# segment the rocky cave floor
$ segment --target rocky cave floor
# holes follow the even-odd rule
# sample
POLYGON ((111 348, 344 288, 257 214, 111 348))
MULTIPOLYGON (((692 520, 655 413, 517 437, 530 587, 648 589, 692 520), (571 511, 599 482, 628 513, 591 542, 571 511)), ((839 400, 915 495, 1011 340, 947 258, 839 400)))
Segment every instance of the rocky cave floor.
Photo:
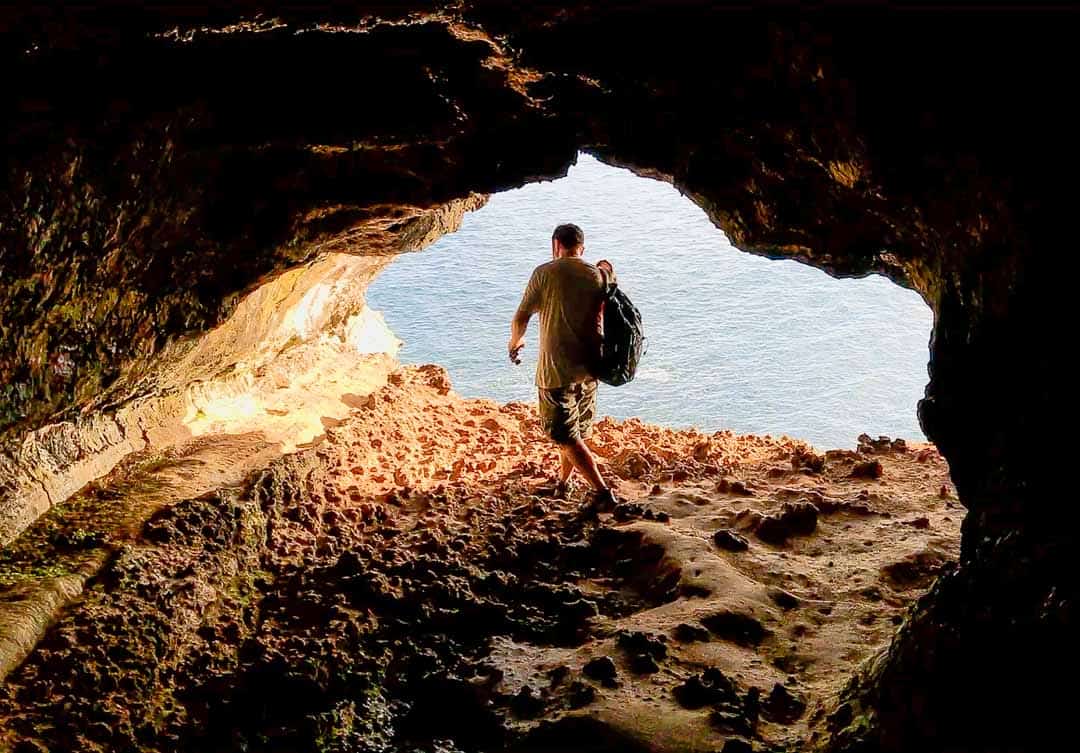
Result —
POLYGON ((887 642, 912 602, 958 554, 962 514, 943 459, 932 446, 862 438, 858 450, 817 453, 795 440, 668 430, 639 422, 603 419, 590 438, 625 502, 609 514, 583 510, 584 494, 560 501, 544 493, 556 460, 528 406, 459 398, 438 366, 403 367, 309 448, 279 458, 260 436, 203 437, 167 452, 134 458, 43 518, 0 554, 0 621, 76 572, 88 578, 29 657, 0 684, 0 747, 18 751, 163 751, 780 750, 806 747, 853 669, 887 642), (266 468, 241 483, 222 484, 245 462, 266 468))

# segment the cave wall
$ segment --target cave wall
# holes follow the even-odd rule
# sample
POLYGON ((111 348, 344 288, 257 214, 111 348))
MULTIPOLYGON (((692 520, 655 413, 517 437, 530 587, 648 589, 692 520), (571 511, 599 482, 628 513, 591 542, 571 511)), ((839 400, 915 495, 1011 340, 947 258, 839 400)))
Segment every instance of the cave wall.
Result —
MULTIPOLYGON (((399 343, 364 298, 368 284, 394 256, 328 253, 279 274, 242 298, 222 324, 200 337, 180 339, 163 349, 144 369, 132 369, 76 412, 9 441, 8 450, 0 455, 0 544, 8 543, 39 516, 104 474, 133 452, 161 452, 208 432, 236 434, 259 431, 265 441, 289 453, 324 431, 319 417, 339 418, 347 409, 339 395, 365 393, 382 385, 394 364, 399 343), (298 386, 305 389, 301 400, 294 393, 298 386), (266 414, 266 407, 284 415, 266 414)), ((468 200, 446 207, 455 228, 465 207, 476 203, 468 200)))
POLYGON ((935 312, 929 385, 919 409, 924 430, 948 458, 967 515, 961 568, 938 584, 906 622, 889 652, 852 683, 823 743, 842 749, 952 750, 1020 747, 1063 734, 1064 699, 1029 692, 1044 681, 1048 662, 1068 673, 1078 665, 1067 638, 1075 624, 1076 582, 1065 556, 1075 543, 1076 516, 1042 457, 1067 396, 1061 332, 1062 258, 1068 247, 1071 191, 1060 188, 1077 164, 1070 104, 1075 75, 1069 52, 1078 24, 1068 9, 948 11, 900 6, 733 9, 700 2, 512 5, 482 1, 450 4, 241 5, 204 12, 113 1, 96 10, 5 9, 2 60, 12 73, 3 103, 7 146, 0 218, 0 359, 2 426, 9 448, 30 430, 65 419, 110 386, 136 382, 170 342, 184 341, 224 321, 241 296, 282 270, 329 250, 387 254, 447 229, 437 207, 562 173, 580 147, 635 171, 673 181, 747 252, 797 258, 838 275, 882 273, 921 292, 935 312))

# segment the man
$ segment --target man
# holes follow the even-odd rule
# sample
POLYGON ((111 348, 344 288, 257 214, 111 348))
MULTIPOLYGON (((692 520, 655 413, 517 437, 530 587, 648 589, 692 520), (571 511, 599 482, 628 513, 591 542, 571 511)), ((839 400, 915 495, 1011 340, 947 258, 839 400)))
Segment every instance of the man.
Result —
MULTIPOLYGON (((576 224, 564 224, 555 228, 552 239, 552 261, 538 266, 533 272, 512 322, 508 347, 511 360, 517 364, 529 321, 533 314, 540 314, 539 356, 535 380, 538 390, 539 413, 545 432, 561 449, 561 467, 555 491, 557 496, 566 498, 571 493, 571 475, 575 469, 593 486, 595 510, 611 510, 617 502, 614 494, 603 480, 591 451, 584 442, 595 416, 597 381, 589 372, 588 366, 598 354, 600 342, 601 311, 605 282, 600 269, 584 261, 584 233, 576 224)), ((612 272, 611 264, 602 260, 606 272, 612 272)))

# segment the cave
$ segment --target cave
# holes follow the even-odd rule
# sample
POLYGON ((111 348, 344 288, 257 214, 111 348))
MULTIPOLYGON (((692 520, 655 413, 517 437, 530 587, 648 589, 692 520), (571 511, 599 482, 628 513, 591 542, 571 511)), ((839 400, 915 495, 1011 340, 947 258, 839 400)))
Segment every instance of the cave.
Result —
POLYGON ((491 196, 485 205, 465 215, 460 229, 439 239, 421 254, 399 254, 371 283, 365 297, 403 344, 397 358, 407 364, 437 363, 446 368, 456 391, 464 396, 528 402, 536 398, 533 382, 537 354, 535 326, 518 368, 507 363, 504 351, 507 322, 534 267, 548 260, 545 240, 561 218, 573 218, 586 229, 586 258, 609 260, 647 325, 645 355, 631 388, 603 390, 599 412, 621 419, 635 418, 671 428, 694 427, 709 432, 725 428, 740 434, 793 436, 821 449, 854 447, 861 432, 924 442, 915 409, 924 391, 932 314, 918 293, 898 286, 880 275, 841 279, 791 259, 771 259, 739 252, 701 209, 670 184, 610 166, 587 154, 579 154, 564 179, 537 182, 491 196))
MULTIPOLYGON (((1 12, 6 154, 0 225, 0 542, 69 552, 65 569, 44 564, 22 591, 4 593, 1 745, 14 750, 241 749, 263 738, 236 739, 237 720, 286 750, 337 744, 325 735, 345 728, 375 751, 396 744, 385 723, 430 730, 420 749, 498 749, 513 745, 664 749, 664 739, 630 740, 587 721, 550 725, 521 741, 496 723, 474 689, 499 681, 491 674, 462 679, 424 669, 448 651, 468 654, 478 637, 468 626, 504 620, 516 636, 540 635, 553 648, 573 646, 584 607, 558 580, 598 578, 596 552, 649 565, 647 584, 627 576, 605 617, 670 599, 671 578, 649 542, 606 534, 568 560, 522 546, 508 573, 543 564, 535 587, 508 616, 482 600, 466 603, 467 625, 439 608, 460 596, 465 571, 423 581, 433 600, 402 604, 381 561, 423 570, 390 536, 340 553, 322 534, 343 522, 328 486, 313 508, 311 480, 328 461, 314 440, 337 424, 283 414, 274 453, 242 431, 250 394, 279 387, 278 356, 296 357, 300 371, 325 372, 303 342, 325 333, 365 364, 340 376, 356 410, 393 427, 398 393, 413 384, 438 400, 449 389, 438 369, 390 372, 391 337, 363 305, 365 286, 394 255, 427 247, 493 193, 564 174, 579 152, 672 184, 698 204, 742 252, 802 261, 836 276, 883 275, 920 293, 934 312, 928 386, 918 408, 921 428, 942 454, 964 514, 958 557, 907 610, 886 646, 852 670, 796 749, 891 751, 1039 750, 1068 744, 1077 586, 1066 553, 1074 547, 1076 516, 1046 445, 1056 448, 1067 400, 1061 306, 1072 192, 1062 186, 1076 162, 1070 106, 1076 14, 1064 9, 754 4, 730 8, 699 2, 510 6, 488 2, 327 5, 251 4, 197 9, 116 1, 74 8, 6 7, 1 12), (203 463, 219 483, 141 519, 111 508, 113 489, 94 481, 117 471, 138 483, 173 446, 223 422, 239 426, 231 453, 203 463), (399 655, 345 597, 397 605, 379 616, 391 628, 455 624, 450 647, 418 644, 403 670, 384 657, 399 655), (82 528, 61 540, 26 537, 64 505, 133 527, 132 538, 111 550, 82 528), (281 626, 272 646, 243 640, 253 619, 281 626), (201 649, 215 643, 238 645, 228 656, 201 649), (326 560, 297 567, 309 549, 326 560), (330 685, 339 705, 318 706, 330 685), (392 705, 401 687, 412 705, 392 705)), ((719 613, 703 628, 746 648, 769 640, 739 613, 719 613)), ((656 642, 632 632, 620 637, 639 661, 657 660, 656 642)), ((692 692, 714 700, 731 694, 720 677, 701 675, 692 692)), ((537 698, 522 688, 512 708, 521 719, 535 714, 537 698)), ((783 690, 763 701, 781 718, 792 709, 783 690)), ((147 506, 166 492, 144 482, 147 506)), ((611 680, 602 662, 589 669, 598 682, 611 680)), ((751 749, 737 728, 730 749, 751 749)), ((488 529, 512 538, 515 525, 488 529)))

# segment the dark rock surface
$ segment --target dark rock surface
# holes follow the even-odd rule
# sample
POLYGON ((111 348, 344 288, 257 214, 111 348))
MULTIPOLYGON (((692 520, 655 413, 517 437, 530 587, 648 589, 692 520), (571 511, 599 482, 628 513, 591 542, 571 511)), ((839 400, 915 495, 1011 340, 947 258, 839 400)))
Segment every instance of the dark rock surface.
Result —
POLYGON ((856 463, 851 472, 851 477, 856 478, 877 479, 881 478, 883 472, 883 468, 880 461, 874 460, 856 463))
MULTIPOLYGON (((1060 327, 1065 300, 1062 258, 1073 245, 1075 192, 1063 187, 1079 167, 1072 109, 1076 15, 1058 9, 953 11, 838 7, 793 14, 689 2, 510 7, 497 3, 366 5, 259 4, 262 22, 236 25, 256 14, 252 4, 199 9, 113 0, 95 8, 21 4, 0 8, 5 157, 0 196, 0 423, 9 439, 86 404, 122 375, 135 377, 169 341, 198 334, 222 320, 242 292, 327 247, 365 253, 402 250, 449 225, 429 213, 452 201, 563 173, 578 148, 678 185, 745 251, 800 259, 840 276, 880 272, 919 291, 935 311, 929 384, 918 411, 925 431, 948 460, 966 516, 962 561, 921 600, 884 657, 852 682, 824 746, 851 751, 1038 749, 1072 739, 1070 698, 1038 692, 1048 676, 1077 676, 1077 509, 1042 455, 1045 438, 1056 436, 1072 391, 1060 327)), ((340 682, 369 683, 382 670, 348 663, 340 682)), ((262 666, 298 657, 288 652, 245 660, 254 684, 262 666)), ((300 673, 283 692, 301 699, 313 680, 300 673)), ((70 681, 97 688, 93 666, 70 681)), ((240 718, 263 718, 264 709, 239 709, 240 718)), ((342 618, 341 646, 356 641, 342 618)))
POLYGON ((672 633, 675 640, 684 643, 701 642, 709 640, 710 634, 708 630, 700 626, 687 623, 678 624, 672 633))
POLYGON ((673 691, 678 703, 685 708, 694 709, 723 702, 738 702, 739 698, 734 684, 719 669, 710 669, 700 675, 691 676, 673 691))
MULTIPOLYGON (((598 688, 572 678, 566 666, 552 674, 549 688, 525 685, 510 694, 494 690, 504 675, 489 659, 496 635, 535 645, 575 647, 584 643, 594 620, 628 614, 657 604, 611 576, 608 541, 596 522, 566 512, 542 517, 510 496, 514 480, 483 507, 458 508, 466 490, 452 483, 431 493, 413 495, 409 505, 428 514, 409 516, 399 503, 362 499, 347 505, 333 498, 320 459, 309 453, 282 458, 244 490, 183 501, 151 517, 137 542, 121 547, 77 609, 63 616, 34 654, 9 678, 0 700, 0 749, 13 738, 40 741, 49 750, 236 750, 256 746, 270 750, 418 750, 447 738, 468 749, 505 745, 516 720, 531 720, 549 710, 588 707, 601 689, 614 686, 620 673, 610 655, 596 658, 582 668, 598 688), (429 511, 459 510, 469 518, 468 533, 450 538, 429 511), (587 596, 590 578, 610 586, 618 599, 587 596)), ((636 673, 653 672, 668 653, 663 638, 629 630, 617 639, 636 673)))
POLYGON ((778 606, 785 610, 798 608, 800 604, 799 598, 785 590, 778 588, 769 588, 767 591, 769 598, 778 606))
POLYGON ((609 656, 594 658, 583 667, 583 673, 588 677, 605 684, 610 684, 614 682, 618 674, 618 671, 614 662, 609 656))
POLYGON ((702 624, 711 632, 721 638, 741 645, 752 646, 761 643, 767 635, 767 631, 759 620, 751 615, 728 610, 724 610, 701 619, 702 624))
POLYGON ((775 684, 762 706, 762 710, 767 716, 780 723, 790 723, 797 719, 805 712, 806 706, 805 702, 793 694, 783 685, 775 684))
POLYGON ((737 552, 747 550, 749 546, 749 542, 742 536, 729 529, 723 529, 713 533, 713 541, 718 547, 727 551, 737 552))
POLYGON ((761 540, 774 545, 780 546, 786 543, 790 537, 813 533, 817 526, 818 508, 811 502, 803 500, 794 502, 785 502, 780 511, 763 517, 754 527, 755 534, 761 540))

